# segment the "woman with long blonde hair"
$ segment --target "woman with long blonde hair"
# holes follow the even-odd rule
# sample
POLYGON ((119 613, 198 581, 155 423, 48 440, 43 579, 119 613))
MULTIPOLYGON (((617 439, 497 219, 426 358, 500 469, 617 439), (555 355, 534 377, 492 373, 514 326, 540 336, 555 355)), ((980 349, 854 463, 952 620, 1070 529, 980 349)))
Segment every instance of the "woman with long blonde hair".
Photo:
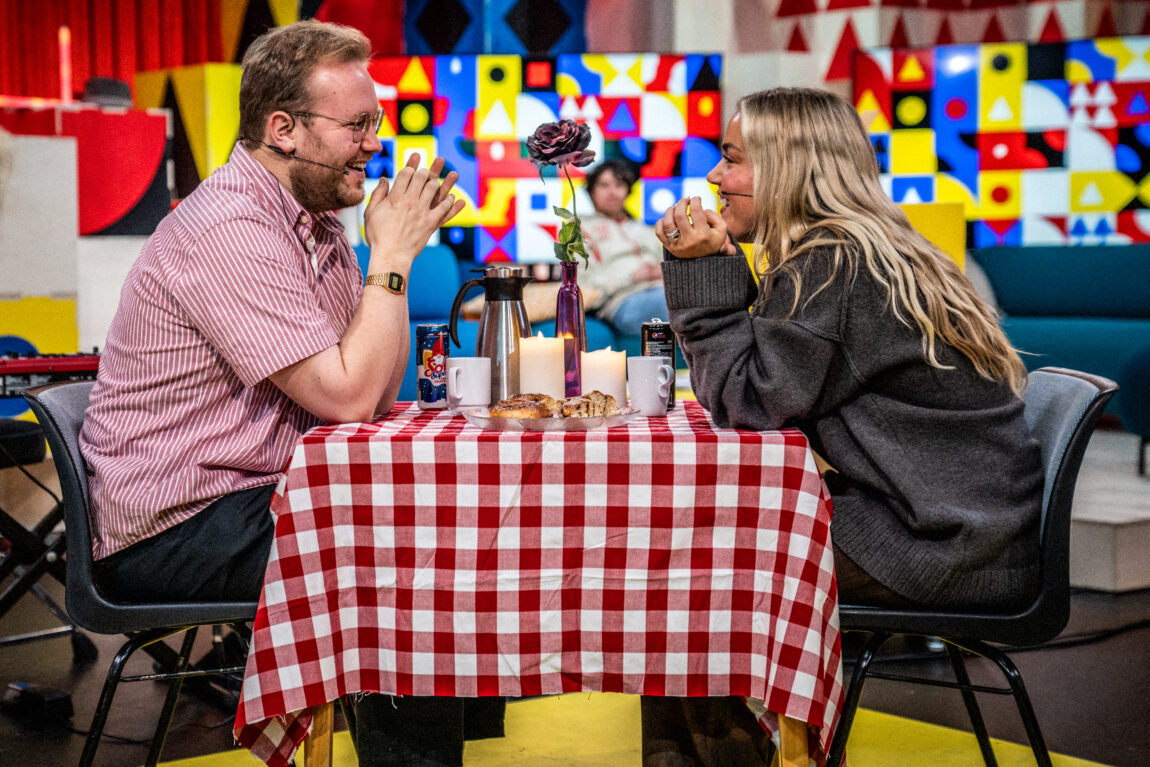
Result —
MULTIPOLYGON (((744 96, 724 135, 721 160, 707 177, 720 195, 721 213, 703 209, 699 197, 678 201, 655 229, 668 254, 662 270, 672 326, 680 338, 698 399, 719 425, 760 430, 798 426, 833 469, 824 474, 835 508, 832 531, 839 592, 843 601, 881 604, 1008 605, 1031 596, 1038 583, 1038 527, 1043 479, 1038 447, 1024 422, 1021 398, 1027 373, 994 317, 953 262, 916 232, 881 187, 874 150, 854 108, 834 94, 810 89, 777 88, 744 96), (758 285, 746 259, 730 242, 752 243, 758 285)), ((687 705, 671 713, 652 698, 644 700, 646 766, 683 763, 658 722, 672 715, 706 722, 715 742, 715 714, 687 705)), ((726 763, 697 754, 700 765, 726 763)))

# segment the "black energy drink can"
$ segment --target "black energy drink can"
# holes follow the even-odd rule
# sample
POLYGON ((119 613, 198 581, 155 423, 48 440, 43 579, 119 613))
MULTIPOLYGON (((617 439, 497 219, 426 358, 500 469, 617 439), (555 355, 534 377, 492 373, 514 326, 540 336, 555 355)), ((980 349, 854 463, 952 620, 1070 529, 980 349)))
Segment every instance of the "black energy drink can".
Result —
MULTIPOLYGON (((641 356, 663 356, 669 358, 672 369, 676 368, 676 338, 669 323, 655 317, 651 321, 642 323, 641 332, 641 356)), ((668 409, 673 409, 675 405, 675 388, 672 384, 668 405, 668 409)))

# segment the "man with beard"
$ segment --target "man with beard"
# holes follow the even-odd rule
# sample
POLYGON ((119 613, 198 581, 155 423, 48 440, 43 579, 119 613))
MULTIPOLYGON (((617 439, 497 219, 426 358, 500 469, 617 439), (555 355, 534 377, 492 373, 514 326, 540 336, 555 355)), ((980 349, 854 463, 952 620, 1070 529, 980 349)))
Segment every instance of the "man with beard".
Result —
MULTIPOLYGON (((81 448, 89 469, 97 575, 103 588, 124 600, 258 600, 274 528, 268 505, 299 435, 318 424, 367 421, 392 409, 409 356, 409 320, 405 284, 412 262, 434 232, 464 206, 449 193, 456 174, 439 181, 442 158, 421 169, 418 155, 389 182, 380 180, 363 216, 371 251, 366 284, 334 210, 356 205, 364 199, 365 165, 379 149, 380 106, 366 64, 371 49, 365 36, 350 28, 307 21, 270 31, 251 45, 244 58, 240 94, 240 139, 230 158, 160 223, 126 278, 81 433, 81 448)), ((365 706, 356 740, 365 764, 462 764, 462 704, 457 700, 408 697, 365 706)))

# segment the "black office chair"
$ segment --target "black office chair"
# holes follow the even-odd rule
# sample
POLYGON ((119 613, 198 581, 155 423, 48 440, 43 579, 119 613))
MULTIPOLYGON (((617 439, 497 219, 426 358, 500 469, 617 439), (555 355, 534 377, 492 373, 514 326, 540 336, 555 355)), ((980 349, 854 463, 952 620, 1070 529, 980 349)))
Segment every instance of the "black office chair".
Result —
POLYGON ((231 625, 253 621, 258 606, 255 602, 122 603, 103 594, 93 582, 92 535, 89 517, 86 473, 79 449, 79 434, 93 382, 67 382, 43 386, 23 393, 44 430, 57 469, 63 498, 67 559, 66 576, 66 606, 71 619, 81 627, 100 634, 129 634, 129 638, 112 661, 80 761, 80 767, 88 767, 93 761, 118 682, 172 679, 150 748, 146 765, 153 767, 158 761, 184 678, 242 673, 243 666, 189 669, 189 658, 199 625, 231 625), (123 677, 123 667, 134 652, 183 631, 184 639, 173 671, 123 677))
POLYGON ((1044 368, 1031 372, 1025 396, 1025 416, 1033 436, 1040 442, 1045 478, 1040 534, 1041 587, 1030 605, 1013 611, 945 610, 927 607, 887 608, 842 604, 839 611, 841 630, 871 632, 857 659, 838 727, 833 738, 826 764, 833 767, 840 766, 866 677, 950 687, 960 690, 986 765, 996 767, 996 761, 974 693, 1013 694, 1039 767, 1051 767, 1050 757, 1019 671, 1005 653, 987 642, 1016 646, 1040 644, 1058 635, 1068 623, 1070 608, 1069 583, 1069 538, 1071 509, 1075 486, 1083 455, 1098 419, 1118 386, 1112 380, 1068 369, 1044 368), (877 649, 895 634, 941 638, 945 643, 957 682, 953 682, 869 671, 877 649), (1010 683, 1007 688, 970 685, 961 650, 992 660, 1010 683))

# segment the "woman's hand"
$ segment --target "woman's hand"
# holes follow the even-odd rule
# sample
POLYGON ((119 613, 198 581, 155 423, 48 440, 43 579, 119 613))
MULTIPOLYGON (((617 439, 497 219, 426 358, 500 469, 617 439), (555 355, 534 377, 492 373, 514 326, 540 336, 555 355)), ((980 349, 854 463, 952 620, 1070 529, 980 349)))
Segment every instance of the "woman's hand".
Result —
POLYGON ((703 209, 701 197, 683 198, 668 210, 661 221, 655 227, 656 236, 666 249, 677 258, 693 258, 712 255, 720 252, 727 238, 727 224, 715 211, 703 209), (692 214, 688 216, 688 206, 692 214))

